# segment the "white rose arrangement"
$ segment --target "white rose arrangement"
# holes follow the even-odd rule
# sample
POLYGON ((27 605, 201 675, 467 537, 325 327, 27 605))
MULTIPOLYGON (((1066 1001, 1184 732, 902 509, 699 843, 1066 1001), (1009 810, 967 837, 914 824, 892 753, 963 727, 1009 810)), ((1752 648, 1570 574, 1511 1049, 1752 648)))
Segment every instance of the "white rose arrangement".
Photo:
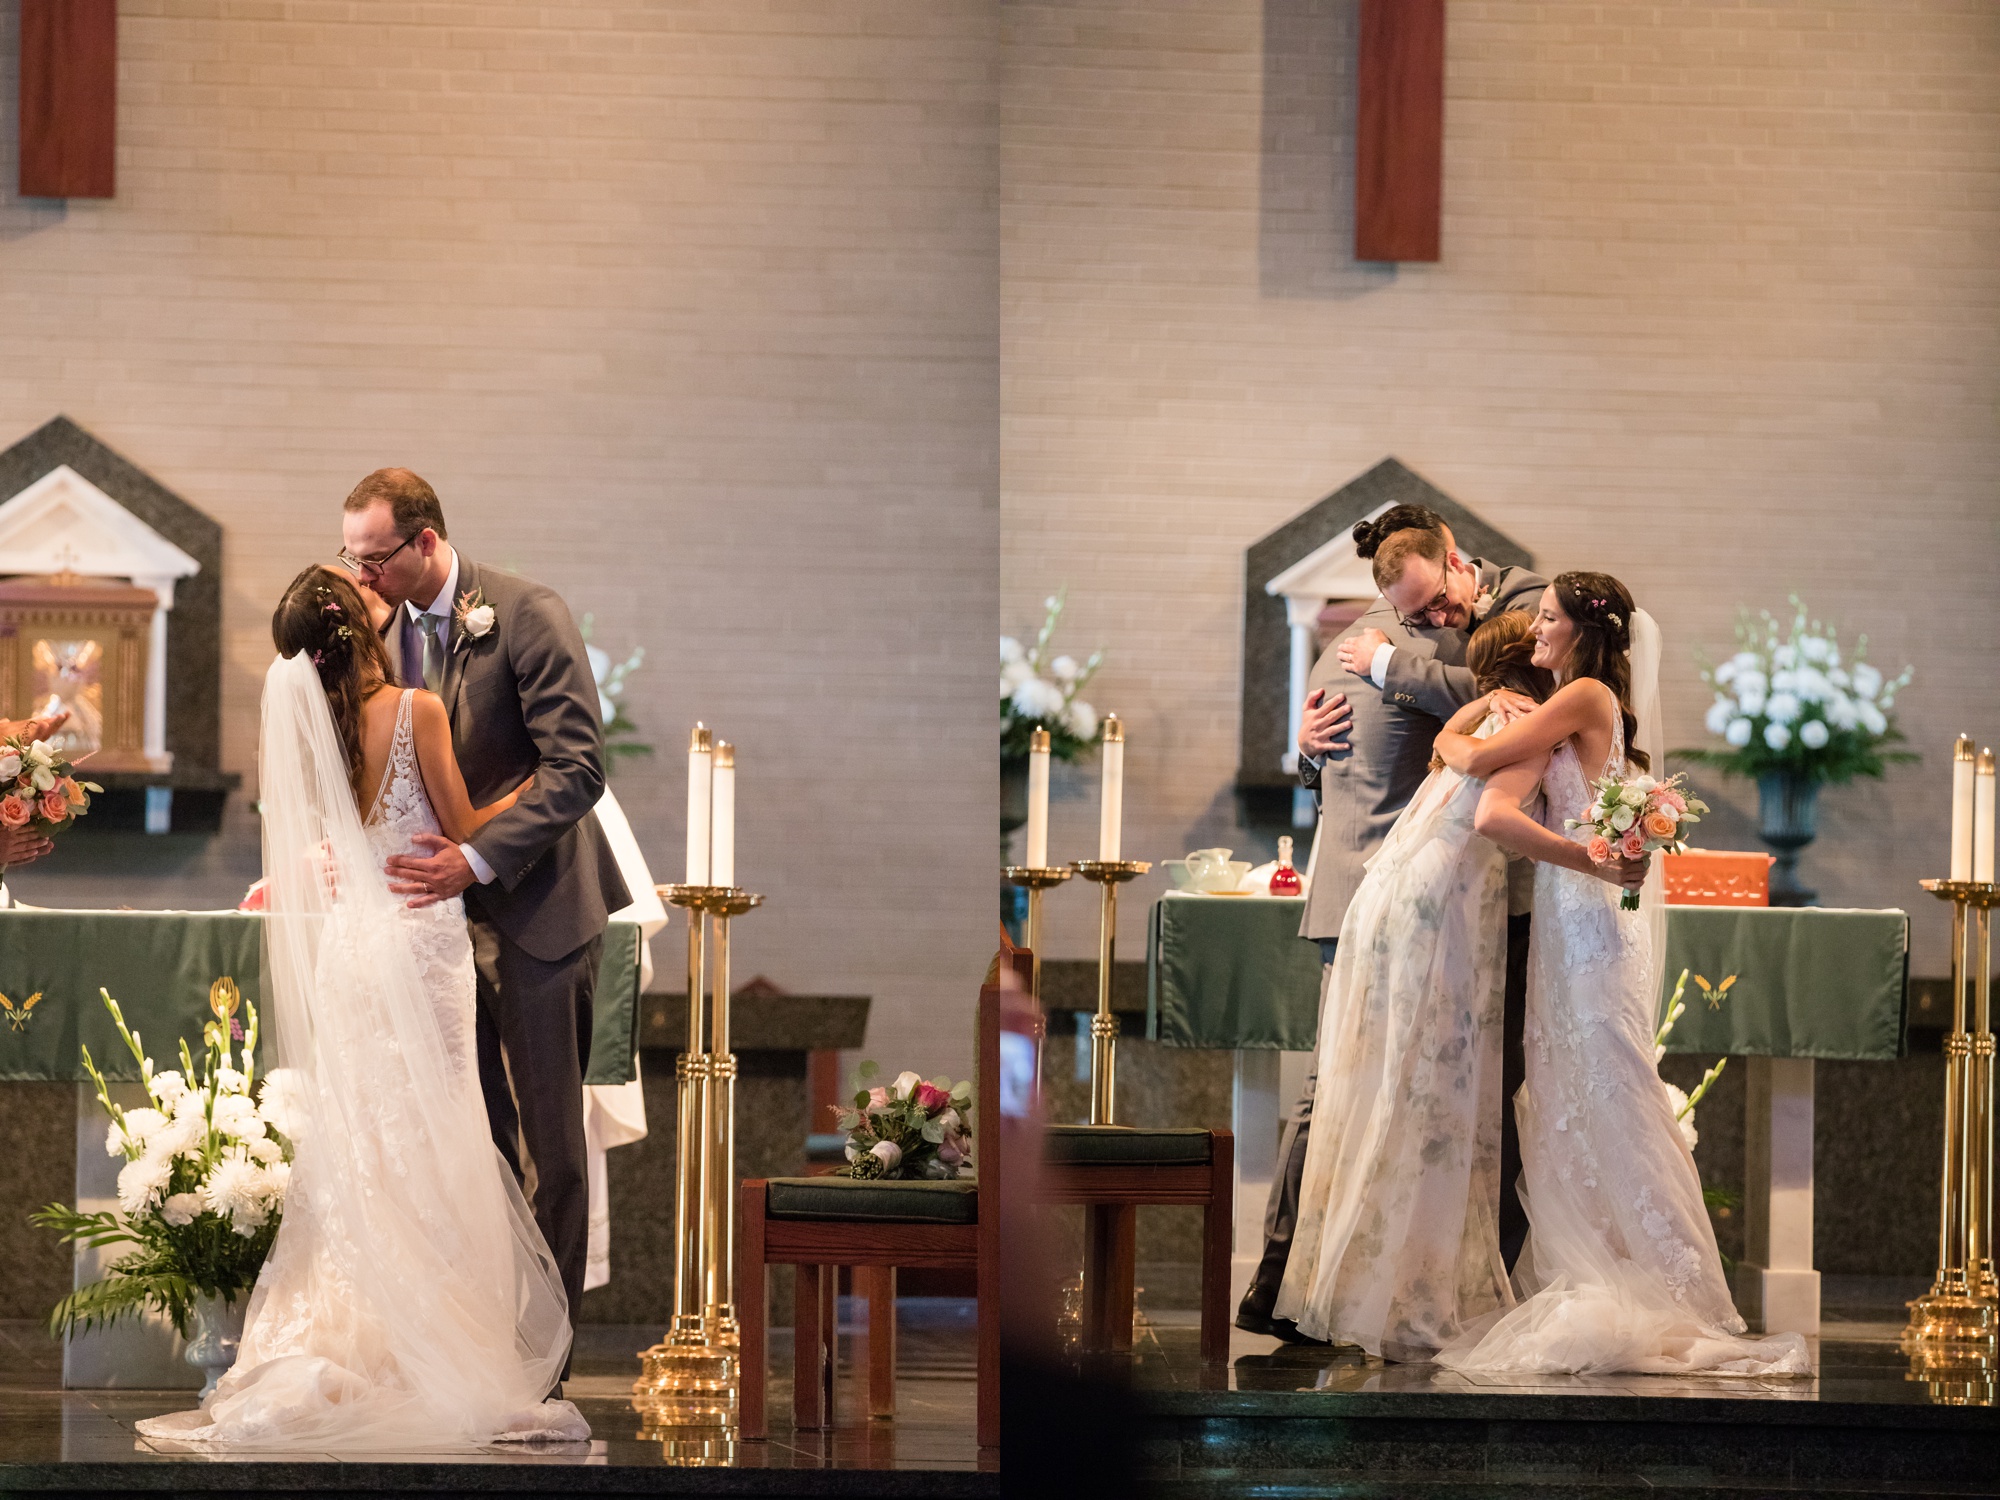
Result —
POLYGON ((1788 635, 1768 610, 1754 623, 1745 611, 1737 626, 1737 654, 1700 674, 1715 692, 1705 724, 1728 748, 1700 748, 1676 753, 1731 774, 1753 778, 1785 772, 1809 783, 1843 783, 1857 776, 1881 777, 1888 762, 1917 760, 1913 753, 1884 748, 1902 740, 1891 716, 1897 693, 1913 679, 1910 667, 1891 679, 1865 660, 1866 636, 1844 657, 1834 628, 1811 619, 1797 596, 1791 598, 1794 614, 1788 635))
POLYGON ((109 1267, 107 1276, 64 1297, 51 1314, 52 1334, 104 1325, 148 1305, 160 1309, 185 1337, 196 1296, 233 1298, 249 1293, 277 1232, 303 1112, 294 1075, 280 1068, 265 1076, 259 1093, 255 1054, 259 1027, 255 1006, 249 1003, 240 1054, 233 1049, 234 1016, 221 1016, 205 1028, 205 1051, 199 1073, 185 1041, 180 1042, 180 1070, 157 1071, 112 996, 99 991, 121 1036, 138 1062, 150 1104, 125 1111, 113 1102, 103 1076, 84 1047, 83 1061, 110 1120, 105 1151, 126 1161, 118 1177, 118 1212, 86 1213, 55 1203, 32 1216, 33 1223, 57 1231, 64 1240, 93 1247, 128 1243, 134 1248, 109 1267))

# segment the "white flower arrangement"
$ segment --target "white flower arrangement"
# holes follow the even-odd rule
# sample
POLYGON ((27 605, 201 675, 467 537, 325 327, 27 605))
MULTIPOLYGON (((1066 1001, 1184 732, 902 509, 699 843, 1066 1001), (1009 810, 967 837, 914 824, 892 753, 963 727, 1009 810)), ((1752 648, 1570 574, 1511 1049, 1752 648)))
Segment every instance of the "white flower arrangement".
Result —
POLYGON ((621 757, 654 754, 655 746, 636 739, 638 726, 628 713, 624 701, 627 679, 643 665, 646 653, 643 645, 635 647, 623 662, 614 661, 609 652, 591 642, 595 616, 586 613, 579 624, 599 698, 607 771, 614 769, 621 757))
POLYGON ((1078 695, 1102 664, 1105 653, 1100 648, 1080 664, 1070 655, 1050 655, 1050 643, 1066 603, 1066 589, 1045 599, 1045 618, 1031 648, 1012 636, 1000 637, 1001 756, 1026 756, 1032 731, 1041 727, 1050 733, 1050 752, 1057 760, 1075 760, 1090 750, 1099 730, 1099 717, 1091 704, 1078 695))
POLYGON ((1811 783, 1842 783, 1860 774, 1880 778, 1887 762, 1916 760, 1912 753, 1883 748, 1902 739, 1891 716, 1897 693, 1913 679, 1910 667, 1891 679, 1865 660, 1865 635, 1844 659, 1835 628, 1811 619, 1796 595, 1788 635, 1768 610, 1754 623, 1745 612, 1737 628, 1738 652, 1700 675, 1716 692, 1704 725, 1727 746, 1678 752, 1690 759, 1750 778, 1783 771, 1811 783))
MULTIPOLYGON (((1728 1058, 1723 1057, 1707 1070, 1691 1095, 1662 1079, 1662 1085, 1675 1112, 1674 1117, 1684 1143, 1691 1153, 1700 1139, 1693 1120, 1695 1108, 1725 1069, 1728 1058)), ((1689 977, 1690 970, 1684 969, 1680 975, 1655 1038, 1655 1068, 1666 1054, 1666 1039, 1686 1009, 1682 999, 1689 977)))
POLYGON ((258 1095, 255 1055, 259 1027, 254 1004, 245 1004, 247 1019, 240 1055, 232 1047, 233 1016, 221 1015, 205 1028, 205 1056, 198 1074, 185 1040, 180 1043, 181 1070, 157 1071, 112 996, 99 991, 120 1035, 138 1062, 150 1104, 128 1110, 118 1107, 86 1046, 82 1059, 110 1120, 105 1145, 107 1155, 126 1158, 117 1180, 118 1212, 86 1213, 55 1203, 33 1216, 33 1221, 85 1246, 129 1243, 135 1248, 110 1266, 105 1278, 77 1290, 58 1304, 50 1320, 53 1332, 104 1324, 148 1304, 163 1309, 185 1336, 194 1299, 200 1295, 233 1298, 249 1292, 278 1229, 289 1181, 292 1146, 302 1118, 296 1077, 282 1069, 268 1074, 258 1095))

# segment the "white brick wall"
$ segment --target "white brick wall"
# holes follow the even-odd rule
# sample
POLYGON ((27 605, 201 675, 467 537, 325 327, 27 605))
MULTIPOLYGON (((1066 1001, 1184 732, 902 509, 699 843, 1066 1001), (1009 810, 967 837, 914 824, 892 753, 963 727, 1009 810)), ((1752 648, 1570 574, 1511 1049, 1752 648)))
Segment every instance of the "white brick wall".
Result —
MULTIPOLYGON (((304 561, 335 549, 340 498, 370 468, 406 463, 434 481, 463 550, 557 586, 608 648, 648 647, 629 703, 663 755, 615 783, 661 879, 678 873, 683 795, 678 749, 698 716, 739 744, 741 873, 770 903, 738 926, 737 977, 877 996, 870 1046, 890 1063, 965 1071, 975 990, 993 941, 992 627, 996 594, 995 18, 985 7, 840 0, 802 7, 715 0, 404 4, 404 0, 128 0, 121 8, 119 197, 109 202, 36 203, 0 196, 0 441, 65 411, 226 526, 225 762, 254 774, 257 694, 275 591, 304 561)), ((0 110, 0 158, 14 159, 12 103, 0 110)), ((95 901, 119 886, 102 873, 70 888, 95 901)), ((61 900, 58 863, 37 889, 61 900)))
MULTIPOLYGON (((1959 729, 2000 742, 2000 691, 1990 645, 2000 628, 2000 440, 2000 8, 1978 3, 1473 3, 1449 6, 1443 263, 1369 268, 1350 261, 1353 6, 1340 0, 1080 0, 1006 7, 1002 118, 1003 621, 1022 627, 1053 583, 1072 584, 1069 645, 1112 652, 1092 699, 1130 722, 1128 853, 1157 860, 1206 843, 1242 843, 1229 786, 1235 770, 1243 547, 1339 484, 1393 453, 1531 547, 1546 567, 1601 566, 1623 577, 1668 633, 1670 744, 1697 741, 1705 701, 1688 656, 1727 646, 1737 603, 1781 608, 1790 589, 1870 641, 1878 663, 1919 668, 1901 717, 1925 764, 1828 795, 1806 870, 1828 904, 1905 905, 1918 919, 1917 972, 1943 972, 1946 927, 1914 883, 1944 863, 1945 754, 1959 729)), ((1094 840, 1094 771, 1056 807, 1054 851, 1073 858, 1094 840)), ((1055 953, 1088 955, 1095 908, 1064 893, 1053 901, 1055 953)), ((1753 847, 1754 791, 1733 784, 1716 841, 1753 847)))

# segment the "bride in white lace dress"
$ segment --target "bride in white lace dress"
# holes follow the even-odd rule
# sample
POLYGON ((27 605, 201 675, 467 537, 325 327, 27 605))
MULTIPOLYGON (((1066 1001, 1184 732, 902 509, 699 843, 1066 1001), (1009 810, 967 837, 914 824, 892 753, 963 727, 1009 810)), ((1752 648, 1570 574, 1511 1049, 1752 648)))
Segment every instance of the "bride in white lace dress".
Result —
POLYGON ((1582 817, 1591 799, 1589 779, 1659 767, 1658 632, 1617 579, 1599 573, 1565 573, 1546 590, 1537 614, 1535 662, 1556 672, 1563 685, 1542 707, 1487 738, 1470 735, 1477 700, 1437 738, 1436 753, 1459 773, 1488 779, 1475 824, 1502 847, 1537 860, 1525 1034, 1526 1079, 1515 1100, 1522 1155, 1521 1195, 1531 1228, 1515 1274, 1523 1301, 1474 1325, 1438 1353, 1437 1362, 1457 1370, 1496 1373, 1688 1373, 1783 1375, 1811 1373, 1810 1353, 1799 1334, 1749 1339, 1731 1300, 1695 1166, 1656 1068, 1653 1044, 1664 921, 1657 871, 1648 878, 1643 912, 1627 913, 1564 820, 1582 817), (1544 796, 1539 822, 1521 809, 1537 782, 1544 796))
POLYGON ((390 891, 382 863, 424 831, 462 840, 514 800, 472 809, 453 754, 444 707, 433 694, 391 687, 389 663, 358 591, 344 575, 314 566, 292 581, 272 620, 279 657, 267 672, 259 759, 268 907, 264 999, 294 1116, 294 1157, 280 1230, 250 1300, 237 1362, 199 1409, 139 1423, 141 1434, 216 1447, 404 1451, 466 1448, 498 1440, 587 1440, 590 1430, 571 1402, 546 1399, 563 1368, 571 1336, 561 1279, 515 1181, 494 1147, 476 1075, 473 956, 460 900, 412 909, 390 891))

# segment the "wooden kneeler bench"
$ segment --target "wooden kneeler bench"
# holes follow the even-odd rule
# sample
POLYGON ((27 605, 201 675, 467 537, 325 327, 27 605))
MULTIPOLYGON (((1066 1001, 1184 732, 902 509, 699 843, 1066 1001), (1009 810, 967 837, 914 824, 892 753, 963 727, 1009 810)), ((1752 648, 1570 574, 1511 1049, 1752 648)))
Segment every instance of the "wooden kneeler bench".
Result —
POLYGON ((1035 1196, 1044 1203, 1082 1205, 1086 1209, 1082 1345, 1086 1350, 1120 1352, 1131 1349, 1134 1309, 1136 1208, 1141 1205, 1195 1206, 1203 1210, 1200 1333, 1201 1358, 1210 1363, 1227 1361, 1231 1326, 1229 1295, 1233 1207, 1233 1136, 1228 1130, 1052 1125, 1045 1130, 1043 1165, 1035 1196))
POLYGON ((997 982, 983 986, 979 1002, 973 1138, 978 1177, 944 1182, 853 1179, 827 1176, 744 1180, 740 1188, 741 1223, 735 1291, 741 1342, 740 1436, 755 1441, 768 1436, 768 1266, 796 1266, 793 1423, 802 1431, 830 1427, 834 1419, 837 1267, 854 1267, 857 1292, 865 1288, 869 1309, 869 1415, 894 1416, 894 1277, 896 1266, 975 1270, 977 1294, 977 1441, 982 1448, 999 1444, 1000 1353, 998 1181, 1001 1133, 998 1095, 1000 992, 997 982))

